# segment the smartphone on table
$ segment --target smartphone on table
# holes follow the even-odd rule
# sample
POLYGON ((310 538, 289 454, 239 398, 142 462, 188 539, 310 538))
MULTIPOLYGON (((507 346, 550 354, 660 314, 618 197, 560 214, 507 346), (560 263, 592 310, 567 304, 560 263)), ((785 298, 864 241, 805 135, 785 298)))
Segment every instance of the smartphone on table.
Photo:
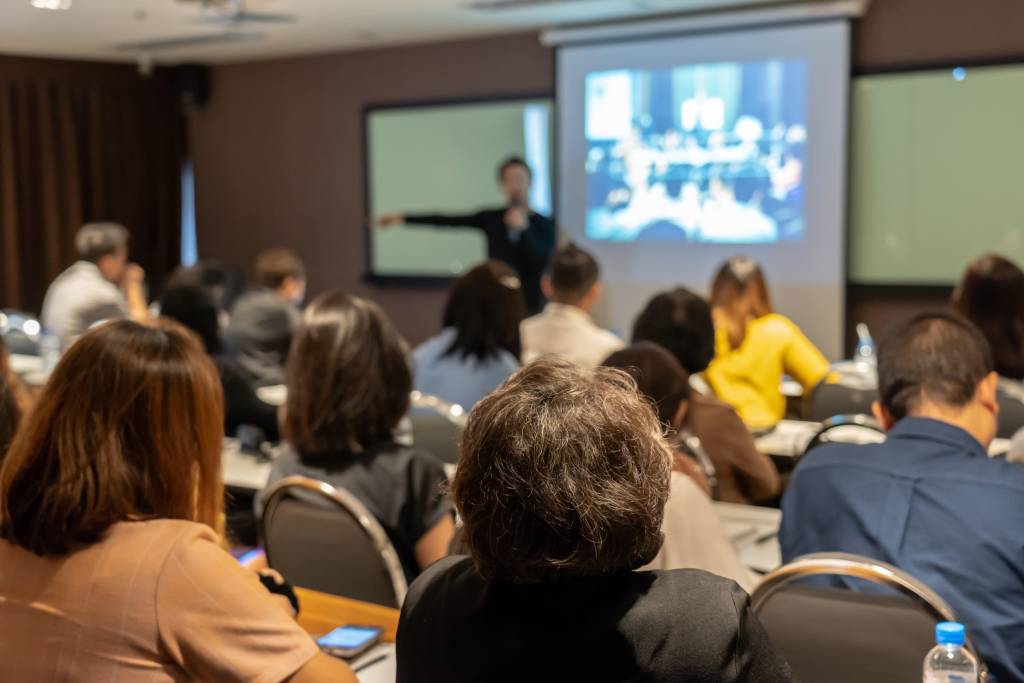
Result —
POLYGON ((336 628, 318 639, 317 643, 324 652, 334 656, 346 659, 354 659, 365 652, 379 641, 383 631, 381 628, 372 626, 352 625, 346 625, 336 628))

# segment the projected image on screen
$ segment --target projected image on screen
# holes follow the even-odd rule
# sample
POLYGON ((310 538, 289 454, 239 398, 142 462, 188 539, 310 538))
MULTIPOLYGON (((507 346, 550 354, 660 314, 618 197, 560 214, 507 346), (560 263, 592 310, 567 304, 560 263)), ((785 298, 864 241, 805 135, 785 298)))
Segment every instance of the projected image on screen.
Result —
POLYGON ((590 239, 624 242, 643 241, 685 241, 711 243, 758 244, 800 240, 804 232, 804 165, 807 140, 806 66, 802 61, 771 61, 686 65, 667 69, 599 71, 586 75, 587 206, 586 233, 590 239))

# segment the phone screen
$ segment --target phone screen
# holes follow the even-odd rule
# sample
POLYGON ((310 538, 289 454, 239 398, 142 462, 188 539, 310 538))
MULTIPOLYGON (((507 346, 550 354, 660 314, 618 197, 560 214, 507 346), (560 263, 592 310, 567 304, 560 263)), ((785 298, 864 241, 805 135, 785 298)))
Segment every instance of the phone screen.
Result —
POLYGON ((359 648, 381 635, 382 629, 373 627, 343 626, 335 629, 318 639, 316 643, 325 648, 354 649, 359 648))

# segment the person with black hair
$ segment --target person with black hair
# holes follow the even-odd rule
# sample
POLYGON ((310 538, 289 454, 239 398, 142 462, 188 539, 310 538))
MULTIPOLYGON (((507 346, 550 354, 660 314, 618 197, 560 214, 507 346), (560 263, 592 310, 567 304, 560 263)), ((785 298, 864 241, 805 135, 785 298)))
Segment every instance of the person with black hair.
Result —
POLYGON ((501 261, 491 260, 470 270, 455 283, 444 310, 442 331, 417 347, 414 354, 414 389, 469 409, 519 368, 521 352, 520 324, 525 316, 525 309, 520 281, 511 267, 501 261))
POLYGON ((542 312, 523 321, 521 328, 524 363, 550 353, 568 359, 585 367, 594 367, 611 353, 623 347, 623 341, 612 333, 597 326, 589 316, 602 291, 599 265, 590 253, 571 243, 554 251, 547 273, 540 284, 549 301, 542 312))
POLYGON ((529 194, 532 181, 532 171, 522 158, 512 155, 498 166, 498 181, 506 202, 505 207, 486 209, 467 215, 409 214, 386 214, 375 220, 378 227, 385 228, 404 223, 440 227, 462 227, 481 230, 487 238, 488 258, 503 261, 515 269, 521 281, 528 312, 532 314, 540 311, 544 303, 540 281, 545 268, 556 243, 556 228, 553 220, 532 210, 529 203, 529 194))
POLYGON ((671 353, 690 377, 689 383, 695 387, 689 395, 686 424, 700 441, 716 469, 717 487, 713 493, 717 500, 742 504, 767 501, 778 495, 780 484, 779 472, 768 456, 759 452, 751 434, 733 408, 714 397, 699 376, 714 356, 714 331, 710 306, 703 298, 681 286, 653 296, 633 324, 632 343, 649 342, 659 345, 671 353))
POLYGON ((868 445, 832 443, 816 448, 799 462, 783 500, 780 539, 784 561, 813 552, 849 552, 873 558, 898 566, 925 583, 949 603, 967 629, 997 683, 1024 681, 1024 557, 1020 536, 1024 521, 1024 469, 1001 458, 990 458, 987 451, 996 433, 998 407, 996 395, 997 380, 991 352, 983 334, 968 320, 949 312, 921 313, 890 328, 878 347, 879 399, 872 410, 888 433, 885 443, 868 445))
POLYGON ((276 408, 259 399, 246 374, 233 359, 225 354, 221 333, 219 309, 215 302, 211 289, 202 285, 201 273, 196 272, 194 278, 180 272, 164 290, 160 299, 161 316, 177 321, 194 332, 202 341, 207 352, 211 357, 220 375, 224 396, 225 433, 229 436, 234 436, 242 425, 252 425, 260 428, 268 441, 278 441, 279 431, 276 408))

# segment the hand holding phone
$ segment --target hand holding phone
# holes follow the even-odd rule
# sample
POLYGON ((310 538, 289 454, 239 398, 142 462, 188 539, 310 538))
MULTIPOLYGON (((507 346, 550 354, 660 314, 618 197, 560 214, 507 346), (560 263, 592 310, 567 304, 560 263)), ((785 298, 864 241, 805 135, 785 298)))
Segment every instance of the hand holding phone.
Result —
POLYGON ((345 625, 335 629, 318 639, 317 643, 324 652, 334 656, 346 659, 352 659, 359 656, 378 642, 384 629, 371 626, 345 625))

